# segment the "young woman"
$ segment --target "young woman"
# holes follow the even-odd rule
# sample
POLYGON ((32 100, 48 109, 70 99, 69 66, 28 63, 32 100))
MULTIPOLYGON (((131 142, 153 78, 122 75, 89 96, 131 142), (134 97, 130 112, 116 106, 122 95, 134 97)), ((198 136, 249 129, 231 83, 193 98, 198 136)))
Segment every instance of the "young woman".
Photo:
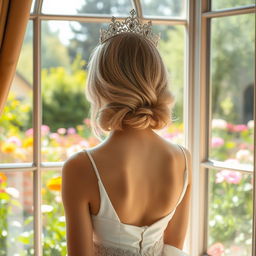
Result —
POLYGON ((86 91, 87 97, 91 104, 91 116, 94 134, 98 137, 104 130, 108 135, 105 140, 95 147, 77 152, 65 161, 62 171, 62 198, 65 211, 67 230, 67 244, 68 256, 117 255, 173 256, 188 255, 182 251, 188 224, 189 209, 192 180, 191 157, 190 152, 183 146, 169 142, 154 132, 171 124, 171 113, 175 100, 173 95, 168 88, 167 72, 160 55, 156 47, 158 39, 151 31, 151 23, 142 26, 132 10, 131 15, 123 22, 119 22, 112 18, 112 22, 106 31, 101 31, 100 43, 94 50, 90 60, 86 91))

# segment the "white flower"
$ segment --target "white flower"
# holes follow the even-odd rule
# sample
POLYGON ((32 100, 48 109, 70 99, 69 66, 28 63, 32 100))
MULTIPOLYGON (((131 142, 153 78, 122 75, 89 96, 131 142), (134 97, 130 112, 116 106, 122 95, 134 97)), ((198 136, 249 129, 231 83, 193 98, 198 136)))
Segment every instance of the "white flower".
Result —
POLYGON ((15 220, 13 221, 12 222, 12 226, 18 227, 22 227, 21 223, 19 221, 15 220))
POLYGON ((57 219, 61 222, 65 222, 65 216, 61 216, 57 219))
POLYGON ((69 157, 75 153, 81 150, 82 148, 82 146, 80 145, 74 145, 70 147, 67 149, 67 157, 69 157))
POLYGON ((6 192, 10 195, 15 198, 19 198, 19 191, 15 188, 11 187, 7 187, 6 190, 6 192))
POLYGON ((251 155, 249 150, 245 149, 240 149, 236 154, 236 158, 240 161, 248 161, 250 157, 250 155, 251 155))
POLYGON ((254 120, 249 120, 251 121, 248 121, 247 125, 249 129, 253 129, 254 127, 254 120))
POLYGON ((212 119, 212 126, 213 130, 215 128, 222 129, 226 129, 227 125, 227 122, 225 120, 221 119, 212 119))
POLYGON ((49 205, 47 205, 43 204, 41 208, 43 213, 51 212, 53 210, 53 206, 49 205))
POLYGON ((55 198, 56 202, 61 203, 62 201, 61 197, 57 195, 55 198))

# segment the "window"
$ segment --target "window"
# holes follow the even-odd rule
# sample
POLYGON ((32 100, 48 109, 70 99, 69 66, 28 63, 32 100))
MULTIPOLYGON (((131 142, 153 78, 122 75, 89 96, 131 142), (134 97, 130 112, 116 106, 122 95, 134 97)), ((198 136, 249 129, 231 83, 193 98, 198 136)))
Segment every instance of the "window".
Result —
POLYGON ((158 46, 170 73, 170 86, 176 97, 174 125, 158 131, 163 137, 184 145, 183 112, 183 97, 186 55, 186 21, 185 17, 186 9, 185 3, 179 4, 174 1, 172 5, 175 9, 176 13, 162 11, 170 2, 162 1, 160 10, 154 14, 150 11, 155 9, 156 5, 154 1, 144 1, 145 7, 128 0, 106 0, 102 1, 80 0, 65 3, 58 1, 34 1, 31 10, 31 15, 12 89, 0 121, 2 129, 0 140, 0 190, 0 204, 5 211, 1 211, 0 225, 3 229, 0 239, 1 247, 0 255, 66 255, 66 249, 65 218, 60 196, 61 180, 61 169, 63 162, 72 154, 83 148, 94 146, 100 142, 92 135, 90 127, 89 110, 90 106, 85 97, 84 93, 87 74, 87 63, 91 52, 99 40, 99 28, 105 28, 112 15, 122 18, 128 16, 130 10, 135 7, 139 16, 145 21, 147 15, 152 16, 154 27, 154 32, 160 32, 162 39, 158 46), (142 9, 145 8, 145 17, 142 9), (13 243, 18 245, 13 247, 13 243))
POLYGON ((90 106, 85 97, 84 93, 89 55, 99 40, 99 28, 106 28, 112 15, 122 19, 128 15, 131 9, 135 8, 139 17, 145 22, 152 19, 154 33, 162 33, 158 48, 168 69, 170 81, 169 85, 176 98, 173 116, 174 120, 172 125, 157 132, 167 140, 184 145, 190 149, 193 157, 193 187, 190 222, 184 248, 191 256, 196 256, 217 251, 219 256, 249 256, 255 254, 255 233, 253 241, 253 218, 256 206, 253 202, 253 195, 255 188, 254 172, 255 168, 255 73, 255 47, 253 43, 255 39, 255 6, 252 0, 217 1, 200 0, 190 1, 162 0, 158 1, 148 0, 135 1, 125 0, 73 0, 72 4, 68 1, 34 0, 26 33, 14 80, 0 122, 0 256, 27 255, 45 256, 49 255, 66 255, 65 217, 60 195, 61 183, 61 168, 67 157, 83 148, 92 147, 100 143, 91 132, 89 113, 90 106))
POLYGON ((219 1, 215 0, 207 1, 202 0, 201 5, 201 35, 200 48, 198 52, 201 59, 201 64, 198 68, 199 75, 201 80, 201 104, 204 108, 201 112, 200 156, 202 160, 200 166, 201 178, 197 176, 199 185, 198 194, 200 198, 201 209, 197 211, 198 215, 198 221, 201 225, 201 243, 195 251, 196 255, 202 252, 206 252, 211 255, 253 255, 255 246, 253 242, 253 206, 253 190, 255 190, 255 182, 253 178, 255 148, 254 133, 255 106, 253 102, 255 101, 254 83, 255 59, 255 8, 250 1, 219 1), (199 195, 204 190, 204 194, 199 195))

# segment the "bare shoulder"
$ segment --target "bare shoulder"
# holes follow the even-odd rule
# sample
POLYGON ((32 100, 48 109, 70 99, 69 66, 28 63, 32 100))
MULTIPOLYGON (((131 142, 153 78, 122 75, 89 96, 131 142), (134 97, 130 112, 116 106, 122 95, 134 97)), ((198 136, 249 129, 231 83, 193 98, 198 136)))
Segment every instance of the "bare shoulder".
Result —
POLYGON ((192 182, 192 159, 190 151, 185 147, 182 145, 173 143, 164 139, 165 143, 166 143, 167 147, 170 152, 171 157, 175 159, 177 166, 180 166, 182 161, 182 169, 185 170, 186 166, 185 158, 186 156, 187 162, 188 180, 188 184, 191 184, 192 182), (180 147, 180 146, 183 148, 184 152, 182 150, 180 147), (185 153, 185 157, 184 155, 185 153))
POLYGON ((64 192, 68 192, 68 193, 73 195, 74 193, 77 195, 88 195, 89 197, 89 193, 85 193, 87 188, 87 192, 91 191, 88 188, 90 187, 92 178, 91 165, 89 160, 84 151, 80 151, 73 154, 65 160, 65 161, 62 168, 62 193, 64 192), (77 189, 72 189, 75 187, 77 189))

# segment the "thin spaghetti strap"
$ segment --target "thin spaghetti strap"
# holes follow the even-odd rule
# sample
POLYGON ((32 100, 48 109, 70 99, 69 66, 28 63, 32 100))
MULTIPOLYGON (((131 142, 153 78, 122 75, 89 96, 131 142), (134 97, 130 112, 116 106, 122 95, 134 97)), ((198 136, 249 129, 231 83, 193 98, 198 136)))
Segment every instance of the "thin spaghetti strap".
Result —
POLYGON ((101 181, 99 173, 95 163, 89 151, 85 149, 82 150, 85 151, 89 157, 90 160, 93 166, 93 168, 96 174, 98 180, 101 181))
POLYGON ((183 146, 182 146, 178 144, 177 145, 182 149, 185 159, 185 167, 184 176, 184 180, 183 189, 179 199, 177 205, 181 202, 182 199, 185 194, 188 183, 188 168, 187 159, 183 146))

